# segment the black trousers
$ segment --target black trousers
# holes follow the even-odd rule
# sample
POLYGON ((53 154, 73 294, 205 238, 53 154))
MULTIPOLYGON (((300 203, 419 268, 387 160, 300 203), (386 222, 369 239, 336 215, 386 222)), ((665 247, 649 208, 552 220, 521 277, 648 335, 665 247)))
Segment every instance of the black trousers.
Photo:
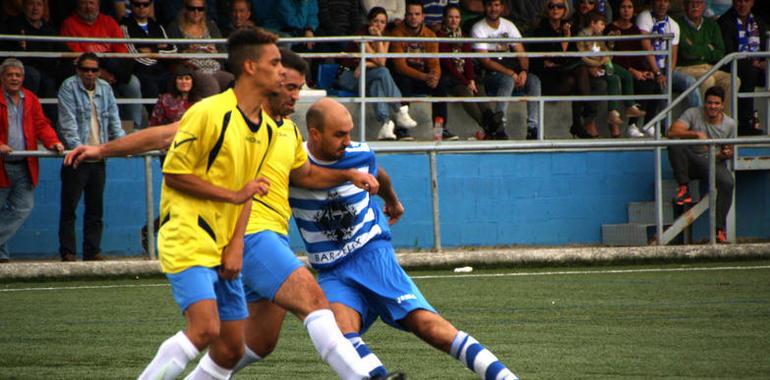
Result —
MULTIPOLYGON (((685 146, 670 146, 668 149, 669 160, 673 170, 674 177, 680 185, 685 185, 689 183, 691 179, 708 180, 709 176, 709 170, 708 157, 694 151, 693 147, 685 146)), ((716 166, 716 183, 717 193, 716 204, 717 228, 725 230, 727 214, 731 206, 734 186, 734 180, 724 161, 721 162, 717 161, 716 166)))
MULTIPOLYGON (((436 88, 429 88, 425 82, 419 81, 405 75, 399 74, 392 71, 391 72, 393 79, 403 96, 407 97, 418 96, 426 96, 443 97, 447 96, 446 82, 442 83, 441 80, 436 88)), ((439 116, 447 120, 447 103, 432 103, 432 120, 439 116)))
POLYGON ((105 184, 105 162, 94 162, 92 163, 82 163, 76 168, 62 165, 61 172, 62 185, 61 190, 61 201, 59 225, 59 255, 76 254, 76 237, 75 232, 76 210, 82 194, 84 193, 83 250, 83 258, 90 258, 100 253, 100 245, 103 228, 103 192, 105 184))

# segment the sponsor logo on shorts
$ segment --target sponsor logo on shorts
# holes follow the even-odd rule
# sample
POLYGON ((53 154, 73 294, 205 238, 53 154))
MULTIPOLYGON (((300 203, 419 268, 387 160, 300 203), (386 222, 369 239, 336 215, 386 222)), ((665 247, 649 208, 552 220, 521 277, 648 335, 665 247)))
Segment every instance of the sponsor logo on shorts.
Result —
POLYGON ((417 298, 415 295, 410 293, 411 294, 403 294, 396 298, 397 303, 400 304, 408 300, 416 300, 417 298))

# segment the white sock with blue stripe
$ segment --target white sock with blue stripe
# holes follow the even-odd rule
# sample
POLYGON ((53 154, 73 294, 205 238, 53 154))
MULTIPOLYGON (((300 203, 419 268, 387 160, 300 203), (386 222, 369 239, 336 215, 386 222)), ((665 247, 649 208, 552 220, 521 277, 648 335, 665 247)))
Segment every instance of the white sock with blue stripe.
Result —
POLYGON ((487 380, 518 380, 519 378, 503 364, 498 359, 498 358, 471 336, 459 330, 452 343, 450 350, 450 355, 462 362, 471 370, 477 374, 480 378, 487 380))
POLYGON ((244 348, 244 353, 240 361, 236 365, 233 369, 233 375, 241 370, 251 364, 262 360, 263 358, 255 353, 246 345, 244 348))
POLYGON ((352 344, 358 353, 365 365, 370 377, 375 377, 387 375, 387 370, 377 356, 371 351, 366 343, 362 339, 358 333, 349 333, 344 335, 352 344))

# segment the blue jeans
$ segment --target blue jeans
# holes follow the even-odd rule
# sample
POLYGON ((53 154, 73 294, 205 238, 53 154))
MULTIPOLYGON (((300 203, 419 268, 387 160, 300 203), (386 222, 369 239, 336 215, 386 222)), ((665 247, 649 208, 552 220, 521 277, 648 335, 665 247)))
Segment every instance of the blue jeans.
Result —
MULTIPOLYGON (((696 79, 693 77, 678 70, 674 70, 672 76, 672 89, 675 91, 682 92, 688 88, 694 86, 696 79)), ((687 96, 688 108, 697 107, 701 107, 703 104, 701 97, 699 88, 696 88, 687 96)))
MULTIPOLYGON (((367 96, 374 97, 401 97, 402 95, 399 89, 393 79, 389 71, 386 67, 379 67, 366 70, 366 88, 367 96)), ((356 78, 353 70, 344 71, 337 79, 337 85, 343 89, 358 93, 359 87, 359 80, 356 78)), ((397 112, 399 108, 399 103, 390 103, 378 102, 373 104, 377 120, 381 122, 390 119, 391 112, 397 112)))
MULTIPOLYGON (((141 87, 140 81, 135 75, 131 75, 130 80, 126 83, 116 85, 117 92, 121 98, 130 99, 138 99, 142 98, 141 87)), ((133 121, 136 128, 143 128, 142 104, 126 104, 120 106, 121 119, 125 119, 133 121)))
MULTIPOLYGON (((486 93, 490 96, 509 96, 516 95, 537 96, 541 96, 541 83, 539 78, 535 75, 531 73, 527 73, 527 81, 523 89, 516 89, 514 83, 513 78, 498 72, 486 72, 485 77, 485 85, 486 93)), ((536 129, 538 124, 538 102, 530 101, 527 104, 527 127, 530 129, 536 129)), ((503 123, 506 124, 507 114, 508 102, 497 102, 495 106, 495 112, 503 112, 503 123)))
POLYGON ((29 173, 26 159, 17 163, 11 163, 5 162, 5 170, 11 186, 7 188, 0 188, 0 231, 0 259, 7 259, 9 254, 6 245, 7 241, 11 239, 18 229, 24 222, 31 212, 34 204, 34 190, 29 173))

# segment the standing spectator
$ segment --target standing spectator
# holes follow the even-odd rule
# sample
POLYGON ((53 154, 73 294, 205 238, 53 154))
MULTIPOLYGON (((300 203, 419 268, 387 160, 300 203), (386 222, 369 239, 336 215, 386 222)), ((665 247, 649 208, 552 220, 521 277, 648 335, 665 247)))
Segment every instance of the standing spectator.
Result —
MULTIPOLYGON (((352 35, 359 31, 363 25, 361 14, 361 10, 358 0, 318 0, 318 4, 319 12, 318 16, 320 24, 318 34, 325 36, 347 36, 352 35)), ((347 43, 343 41, 339 42, 331 42, 326 44, 325 50, 332 52, 340 52, 345 50, 347 43)))
MULTIPOLYGON (((76 61, 77 74, 65 80, 59 91, 59 111, 60 135, 67 148, 71 149, 81 145, 97 145, 125 135, 118 117, 116 101, 112 89, 107 82, 99 78, 100 64, 99 58, 93 53, 84 53, 76 61)), ((100 245, 103 226, 102 218, 103 210, 103 193, 105 181, 105 161, 84 162, 77 167, 62 166, 61 173, 62 180, 59 231, 60 254, 63 261, 76 261, 75 223, 77 206, 83 192, 85 206, 83 228, 83 260, 104 260, 100 253, 100 245)))
MULTIPOLYGON (((498 58, 483 57, 480 61, 485 71, 485 91, 490 96, 510 96, 516 93, 522 93, 528 96, 541 96, 541 84, 537 75, 529 73, 529 58, 525 57, 511 58, 512 57, 498 58)), ((501 16, 502 4, 500 0, 484 0, 485 17, 474 25, 472 29, 472 38, 522 38, 521 34, 513 23, 501 16)), ((522 43, 476 43, 474 49, 479 52, 509 52, 514 51, 520 53, 526 52, 522 43)), ((527 139, 536 139, 538 123, 538 104, 534 102, 527 102, 527 139)), ((500 129, 492 131, 492 139, 509 139, 505 130, 507 116, 508 100, 496 103, 495 112, 502 112, 502 124, 500 129)))
MULTIPOLYGON (((99 0, 77 0, 77 7, 75 12, 63 22, 60 33, 62 36, 83 37, 124 38, 122 31, 116 21, 112 18, 100 13, 99 0)), ((141 98, 141 86, 137 77, 132 75, 133 65, 131 60, 120 58, 103 59, 102 69, 100 73, 101 78, 113 86, 122 97, 133 99, 141 98)), ((112 53, 128 53, 127 46, 123 43, 75 42, 65 43, 72 52, 112 53)), ((131 104, 120 107, 124 111, 122 115, 132 121, 137 128, 141 128, 143 124, 142 108, 141 104, 131 104)))
MULTIPOLYGON (((439 86, 441 73, 439 58, 394 58, 391 60, 393 69, 393 78, 404 96, 421 96, 425 95, 444 96, 446 92, 439 86)), ((436 38, 435 34, 423 24, 423 6, 421 0, 408 0, 406 7, 406 11, 403 23, 394 28, 391 34, 394 37, 407 37, 436 38)), ((432 42, 410 42, 398 41, 392 43, 390 47, 391 53, 438 53, 438 43, 432 42)), ((432 119, 436 122, 439 118, 446 120, 447 112, 446 103, 432 103, 432 119)), ((395 129, 395 135, 398 140, 415 140, 409 134, 406 128, 400 126, 395 129)), ((447 130, 444 123, 443 139, 455 139, 456 137, 447 130)))
MULTIPOLYGON (((448 95, 455 96, 469 97, 480 94, 475 79, 475 72, 472 58, 467 57, 440 58, 441 68, 441 77, 442 87, 446 88, 448 95)), ((461 26, 461 11, 458 5, 448 5, 444 10, 444 20, 437 37, 464 38, 461 26)), ((496 128, 491 127, 492 109, 488 103, 462 102, 463 109, 480 125, 486 136, 486 131, 495 130, 496 128)), ((439 52, 454 53, 467 53, 473 51, 470 43, 451 43, 443 42, 439 44, 439 52)))
MULTIPOLYGON (((677 121, 673 123, 668 133, 668 138, 685 139, 722 139, 735 137, 736 127, 735 121, 724 113, 725 93, 721 87, 715 86, 708 89, 705 94, 705 106, 701 108, 691 108, 684 112, 677 121)), ((706 146, 672 146, 668 147, 669 160, 672 167, 674 176, 679 184, 679 188, 674 200, 679 206, 692 202, 688 186, 691 179, 698 179, 707 180, 709 176, 709 170, 708 151, 706 146)), ((716 155, 716 212, 717 240, 721 243, 726 243, 726 235, 725 231, 727 214, 731 206, 734 183, 732 175, 726 165, 726 161, 732 158, 734 153, 732 145, 723 145, 716 155)))
MULTIPOLYGON (((755 52, 765 50, 767 39, 767 26, 762 19, 756 17, 752 12, 755 0, 733 0, 733 6, 723 15, 717 21, 720 27, 725 46, 725 53, 742 52, 755 52)), ((758 58, 739 60, 737 74, 740 79, 740 85, 739 92, 754 92, 756 87, 764 85, 765 75, 767 68, 767 60, 758 58)), ((755 112, 754 105, 754 98, 738 98, 738 135, 759 135, 765 133, 759 126, 759 120, 753 117, 755 112)))
MULTIPOLYGON (((671 5, 671 0, 652 0, 652 6, 650 10, 646 10, 639 13, 636 23, 643 34, 654 34, 658 35, 667 34, 673 34, 673 39, 670 40, 672 55, 671 63, 672 71, 671 86, 674 91, 683 91, 691 87, 695 84, 695 78, 680 70, 677 70, 680 40, 680 27, 678 23, 668 15, 671 5)), ((661 71, 666 70, 666 59, 667 41, 662 39, 651 39, 651 47, 653 51, 663 51, 665 54, 659 54, 655 56, 656 68, 661 71)), ((699 91, 693 91, 688 95, 687 100, 689 107, 701 107, 703 103, 699 91)), ((655 71, 655 66, 651 68, 655 71)))
POLYGON ((5 59, 0 69, 0 79, 3 93, 0 99, 0 222, 0 263, 8 263, 9 254, 6 244, 28 217, 34 205, 34 196, 33 191, 38 182, 39 165, 37 157, 7 157, 6 155, 14 151, 37 150, 37 142, 41 141, 46 148, 62 153, 64 149, 49 121, 42 112, 42 108, 36 95, 22 86, 25 68, 22 62, 13 58, 5 59))
MULTIPOLYGON (((120 23, 123 34, 126 38, 147 38, 164 39, 168 38, 165 29, 150 16, 152 4, 152 0, 132 0, 130 4, 131 14, 122 18, 120 23)), ((153 58, 135 58, 135 68, 134 73, 138 78, 141 84, 142 97, 154 99, 158 97, 161 88, 167 85, 169 78, 167 65, 153 58)), ((155 44, 142 44, 130 42, 126 45, 130 53, 161 53, 168 54, 177 53, 176 45, 167 43, 155 44)))
MULTIPOLYGON (((57 83, 61 80, 60 59, 25 57, 20 59, 24 65, 24 87, 42 98, 52 98, 56 96, 57 83)), ((45 20, 46 4, 44 0, 23 0, 22 15, 12 19, 4 26, 5 33, 10 34, 33 36, 57 36, 58 34, 54 26, 45 20)), ((49 41, 10 41, 2 44, 4 50, 19 51, 51 52, 64 51, 64 46, 57 42, 49 41)), ((56 116, 56 104, 49 104, 42 107, 45 113, 55 126, 56 116)))
MULTIPOLYGON (((532 69, 543 80, 542 89, 544 94, 551 95, 569 95, 576 94, 583 96, 606 93, 606 82, 598 78, 593 78, 589 73, 588 67, 577 57, 546 57, 532 60, 532 69)), ((569 20, 571 12, 571 4, 565 0, 548 0, 545 7, 539 25, 531 36, 536 37, 565 38, 563 42, 541 43, 534 45, 533 49, 546 52, 568 52, 577 51, 576 44, 570 40, 572 33, 572 26, 569 20)), ((586 102, 572 100, 572 124, 569 130, 573 137, 586 138, 598 137, 598 133, 595 119, 597 114, 598 103, 594 101, 586 102)))
POLYGON ((423 0, 425 17, 424 23, 435 33, 438 34, 442 27, 444 19, 444 14, 447 7, 451 5, 459 8, 459 0, 423 0))
MULTIPOLYGON (((400 98, 402 95, 386 65, 388 58, 382 57, 380 58, 368 58, 366 62, 366 88, 367 96, 374 97, 391 97, 400 98)), ((395 129, 397 125, 403 128, 414 128, 418 124, 410 117, 408 105, 399 106, 396 102, 378 102, 374 104, 375 116, 382 125, 378 134, 378 140, 396 140, 395 129)), ((336 84, 344 89, 358 93, 359 89, 359 79, 361 72, 360 59, 345 59, 341 61, 343 69, 338 76, 336 84)), ((375 7, 367 14, 368 24, 358 35, 382 36, 385 31, 388 18, 385 10, 381 7, 375 7)), ((387 53, 389 48, 389 42, 385 41, 366 42, 366 49, 368 53, 387 53)), ((356 43, 351 42, 347 51, 360 52, 359 47, 356 43)))
MULTIPOLYGON (((630 73, 633 79, 635 94, 660 94, 666 83, 666 78, 657 68, 653 54, 645 56, 614 56, 613 61, 616 67, 623 67, 630 73)), ((616 11, 617 17, 609 27, 609 35, 640 35, 642 31, 633 23, 634 11, 633 0, 621 0, 616 11)), ((627 40, 614 42, 614 50, 621 51, 640 51, 651 50, 650 40, 627 40)), ((627 133, 629 137, 655 136, 655 131, 653 126, 644 130, 640 129, 644 122, 635 117, 629 117, 627 133)), ((640 100, 641 109, 649 116, 656 116, 660 100, 655 100, 640 100)))
MULTIPOLYGON (((676 70, 697 79, 703 77, 709 69, 725 55, 725 50, 720 28, 714 20, 702 17, 705 7, 705 0, 684 0, 685 16, 678 19, 681 30, 681 36, 679 52, 679 64, 676 70)), ((700 84, 702 99, 705 99, 705 91, 715 85, 722 87, 726 94, 731 94, 730 75, 723 71, 717 71, 700 84)), ((731 97, 726 97, 725 102, 725 109, 729 115, 731 111, 731 97)))
POLYGON ((401 17, 406 13, 406 0, 361 0, 361 6, 367 14, 375 7, 382 7, 389 16, 388 30, 392 29, 392 27, 400 25, 405 20, 401 17))
POLYGON ((229 36, 233 32, 240 29, 256 28, 256 25, 252 19, 252 5, 250 0, 233 0, 230 4, 229 15, 230 23, 228 27, 223 31, 225 36, 229 36))
MULTIPOLYGON (((204 0, 185 0, 183 9, 176 21, 168 26, 169 38, 202 39, 222 38, 222 34, 214 22, 206 17, 207 8, 204 0)), ((193 58, 185 61, 186 64, 194 68, 194 77, 201 97, 207 97, 218 93, 226 89, 229 83, 234 80, 233 74, 222 70, 222 62, 212 58, 193 58)), ((216 53, 225 49, 224 45, 217 45, 209 43, 201 44, 186 44, 185 47, 179 47, 182 53, 216 53)))

